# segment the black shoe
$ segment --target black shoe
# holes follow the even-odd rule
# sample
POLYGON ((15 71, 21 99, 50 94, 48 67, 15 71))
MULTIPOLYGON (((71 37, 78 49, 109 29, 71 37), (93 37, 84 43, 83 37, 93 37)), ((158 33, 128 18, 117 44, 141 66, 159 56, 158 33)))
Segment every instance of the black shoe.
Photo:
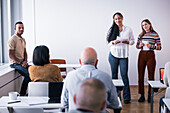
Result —
POLYGON ((130 100, 124 100, 125 105, 126 104, 129 104, 130 102, 130 100))
POLYGON ((147 100, 150 104, 151 100, 151 96, 152 95, 148 94, 148 99, 147 100))
POLYGON ((141 94, 141 96, 138 100, 138 102, 144 102, 145 100, 144 94, 141 94))

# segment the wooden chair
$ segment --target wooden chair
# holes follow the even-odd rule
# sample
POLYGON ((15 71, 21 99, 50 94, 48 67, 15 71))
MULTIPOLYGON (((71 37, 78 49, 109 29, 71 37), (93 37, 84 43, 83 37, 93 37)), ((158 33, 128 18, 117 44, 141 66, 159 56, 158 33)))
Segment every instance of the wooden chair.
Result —
MULTIPOLYGON (((50 59, 51 64, 66 64, 66 60, 64 59, 50 59)), ((67 73, 66 68, 59 68, 61 73, 61 75, 64 79, 65 78, 67 73)))

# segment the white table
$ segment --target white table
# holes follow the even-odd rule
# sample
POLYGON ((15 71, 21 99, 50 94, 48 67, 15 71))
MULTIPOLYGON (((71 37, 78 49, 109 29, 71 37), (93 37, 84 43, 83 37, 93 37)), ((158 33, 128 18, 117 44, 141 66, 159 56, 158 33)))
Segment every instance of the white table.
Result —
POLYGON ((163 101, 166 107, 166 109, 167 107, 169 112, 170 110, 170 98, 164 98, 163 101))
POLYGON ((170 110, 170 98, 164 98, 163 101, 165 105, 168 109, 169 112, 170 110))
POLYGON ((122 79, 112 79, 112 81, 116 88, 117 87, 124 87, 124 83, 123 83, 122 79))
POLYGON ((112 81, 116 88, 117 90, 118 96, 121 100, 121 91, 123 90, 124 84, 122 80, 123 79, 112 79, 112 81))
MULTIPOLYGON (((82 65, 80 64, 54 64, 52 65, 56 65, 60 68, 74 68, 72 69, 78 68, 82 65)), ((29 62, 29 65, 35 65, 31 62, 29 62)))
MULTIPOLYGON (((52 65, 56 65, 60 68, 71 68, 75 70, 76 69, 80 67, 82 65, 78 64, 54 64, 52 65)), ((67 72, 61 72, 61 75, 67 75, 67 72)))
POLYGON ((49 97, 32 97, 22 96, 18 97, 18 100, 22 101, 17 103, 8 104, 9 98, 8 96, 4 96, 0 98, 0 107, 33 107, 48 108, 65 108, 60 104, 62 103, 48 103, 49 97))
POLYGON ((78 68, 82 65, 78 64, 54 64, 56 65, 60 68, 74 68, 72 69, 77 68, 78 68))
MULTIPOLYGON (((168 87, 164 84, 163 84, 159 81, 148 81, 148 82, 151 87, 151 113, 153 113, 153 101, 154 93, 154 89, 159 88, 166 88, 168 87)), ((161 92, 163 90, 159 91, 155 94, 155 95, 161 92)))

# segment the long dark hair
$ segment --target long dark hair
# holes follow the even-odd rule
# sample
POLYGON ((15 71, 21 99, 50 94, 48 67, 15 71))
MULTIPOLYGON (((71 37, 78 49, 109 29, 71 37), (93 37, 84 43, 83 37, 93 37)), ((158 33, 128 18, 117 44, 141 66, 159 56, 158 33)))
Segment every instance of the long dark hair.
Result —
POLYGON ((49 50, 47 46, 43 45, 35 47, 33 54, 33 64, 36 65, 42 66, 46 64, 49 64, 50 63, 49 58, 49 50))
POLYGON ((151 22, 147 19, 145 19, 141 22, 142 32, 140 35, 140 39, 142 39, 142 38, 146 33, 147 32, 143 29, 142 24, 144 22, 148 23, 149 25, 150 23, 150 32, 152 33, 156 33, 157 35, 157 33, 153 28, 151 22))
POLYGON ((109 30, 107 37, 107 39, 108 43, 113 40, 116 40, 117 36, 119 36, 119 34, 120 34, 118 25, 115 23, 114 19, 115 15, 118 15, 123 18, 123 15, 119 12, 118 12, 114 14, 113 17, 113 23, 110 29, 109 30))

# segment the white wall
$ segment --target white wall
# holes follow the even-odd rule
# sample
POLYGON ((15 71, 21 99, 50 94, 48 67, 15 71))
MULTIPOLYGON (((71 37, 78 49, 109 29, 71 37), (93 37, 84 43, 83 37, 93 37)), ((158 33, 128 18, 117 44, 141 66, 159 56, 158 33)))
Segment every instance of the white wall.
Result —
MULTIPOLYGON (((161 51, 156 52, 156 56, 157 64, 155 78, 159 79, 158 75, 158 71, 159 67, 163 67, 166 62, 170 60, 169 48, 170 36, 169 28, 170 24, 169 19, 170 21, 170 1, 166 0, 162 1, 163 0, 29 0, 23 0, 23 20, 25 24, 25 36, 27 43, 27 50, 31 59, 32 55, 32 52, 36 44, 37 45, 47 45, 50 50, 51 58, 63 58, 67 59, 67 63, 78 63, 78 59, 82 50, 87 46, 93 47, 97 50, 99 61, 98 68, 110 74, 110 67, 108 61, 109 48, 106 41, 106 34, 112 23, 112 16, 115 12, 120 11, 124 16, 124 25, 130 26, 133 30, 135 38, 141 32, 141 28, 140 24, 143 19, 148 18, 152 23, 154 28, 159 34, 162 42, 163 48, 161 51)), ((138 54, 139 50, 136 49, 135 45, 130 47, 129 68, 129 79, 131 85, 136 85, 138 80, 137 67, 137 62, 138 54)))

